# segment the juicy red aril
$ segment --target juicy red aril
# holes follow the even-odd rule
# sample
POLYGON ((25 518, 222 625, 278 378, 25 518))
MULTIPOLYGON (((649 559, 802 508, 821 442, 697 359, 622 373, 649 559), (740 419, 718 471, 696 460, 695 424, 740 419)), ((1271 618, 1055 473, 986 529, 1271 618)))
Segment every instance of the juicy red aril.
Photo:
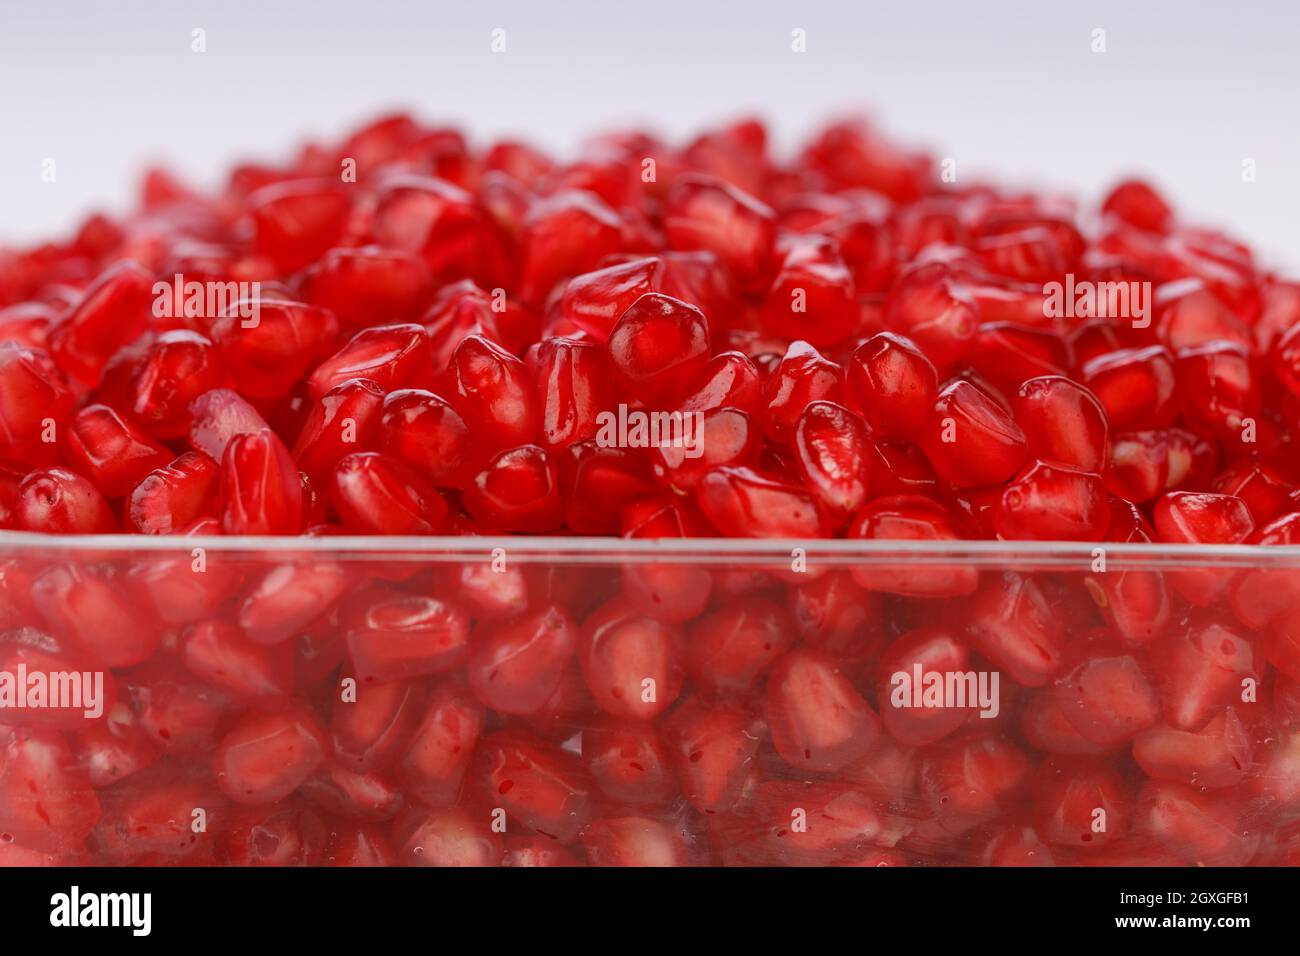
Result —
POLYGON ((683 677, 680 634, 673 625, 637 613, 622 602, 615 600, 601 608, 583 623, 579 643, 578 658, 586 684, 602 710, 616 717, 646 720, 655 718, 669 707, 680 693, 683 677))
POLYGON ((842 521, 859 509, 867 499, 870 462, 870 432, 862 419, 847 409, 831 402, 810 402, 796 424, 794 445, 797 463, 806 483, 813 492, 824 510, 842 521))
POLYGON ((973 346, 978 327, 978 317, 975 304, 967 292, 959 287, 948 266, 940 261, 913 266, 902 273, 891 288, 884 303, 887 324, 918 344, 939 371, 944 374, 969 353, 973 346))
POLYGON ((752 689, 775 660, 789 650, 795 638, 793 625, 784 607, 768 599, 758 598, 739 601, 723 606, 697 619, 687 633, 686 650, 684 661, 688 675, 701 686, 718 693, 742 694, 752 689))
POLYGON ((966 646, 952 634, 939 629, 921 629, 904 635, 885 648, 877 668, 879 677, 877 699, 884 728, 894 740, 909 746, 920 746, 934 743, 946 737, 967 721, 980 702, 974 694, 960 707, 955 700, 944 700, 942 689, 948 685, 951 675, 960 675, 968 670, 969 655, 966 646), (925 689, 934 681, 941 692, 936 696, 925 689))
MULTIPOLYGON (((963 537, 954 515, 937 502, 921 496, 897 495, 874 500, 855 516, 848 531, 851 538, 890 541, 958 541, 963 537)), ((913 596, 955 596, 972 592, 977 585, 978 571, 971 566, 935 564, 898 564, 892 562, 888 565, 864 564, 851 567, 854 580, 864 588, 913 596)))
POLYGON ((525 445, 496 455, 474 478, 463 497, 466 510, 486 527, 499 531, 520 532, 544 532, 558 527, 563 522, 556 466, 544 450, 534 445, 525 445))
POLYGON ((1258 673, 1255 652, 1247 639, 1222 625, 1198 621, 1162 639, 1152 649, 1165 721, 1175 730, 1198 731, 1226 705, 1241 701, 1248 679, 1257 678, 1258 673))
POLYGON ((1158 698, 1137 660, 1129 655, 1100 656, 1087 660, 1057 680, 1056 693, 1065 719, 1087 739, 1106 747, 1127 740, 1158 721, 1160 710, 1158 698))
POLYGON ((1160 724, 1141 732, 1133 741, 1133 758, 1151 779, 1175 781, 1204 788, 1230 787, 1245 780, 1252 767, 1253 741, 1233 709, 1229 706, 1198 731, 1182 730, 1160 724))
POLYGON ((799 418, 808 405, 819 400, 842 403, 844 390, 844 371, 839 365, 827 359, 807 342, 797 341, 792 343, 764 384, 760 418, 765 432, 773 441, 791 445, 799 418))
POLYGON ((448 513, 447 505, 438 492, 427 485, 400 462, 380 453, 359 451, 340 460, 333 470, 331 498, 344 526, 358 531, 382 534, 432 534, 442 529, 448 513))
POLYGON ((1085 757, 1064 758, 1054 757, 1044 761, 1037 770, 1031 784, 1031 793, 1039 833, 1051 844, 1089 850, 1117 843, 1125 837, 1129 828, 1133 799, 1119 774, 1105 763, 1085 757))
POLYGON ((495 344, 478 335, 469 335, 454 351, 448 373, 451 390, 447 397, 469 427, 476 441, 489 448, 499 449, 530 443, 537 434, 540 424, 540 411, 533 382, 524 363, 495 344))
POLYGON ((21 347, 16 342, 0 342, 0 454, 8 456, 39 440, 51 422, 57 427, 70 413, 75 402, 73 394, 47 356, 21 347))
POLYGON ((102 533, 116 530, 117 523, 106 501, 93 484, 84 477, 62 468, 53 468, 48 470, 31 472, 19 484, 12 511, 14 525, 23 530, 70 534, 102 533))
POLYGON ((742 285, 751 286, 767 271, 775 240, 774 213, 764 203, 725 182, 709 177, 686 177, 674 188, 665 211, 665 236, 670 249, 703 249, 713 252, 742 285))
POLYGON ((1026 784, 1031 770, 1028 757, 1011 743, 996 736, 974 735, 946 742, 924 758, 919 771, 920 788, 936 820, 945 831, 960 834, 998 816, 1026 784))
POLYGON ((506 811, 507 819, 526 829, 565 843, 572 842, 586 822, 591 786, 590 778, 576 757, 553 747, 527 733, 516 731, 501 731, 484 739, 478 748, 474 772, 488 800, 506 811))
POLYGON ((1175 368, 1173 358, 1164 346, 1151 346, 1143 349, 1124 349, 1101 355, 1085 363, 1082 368, 1082 382, 1095 394, 1105 410, 1110 426, 1118 431, 1137 427, 1152 428, 1168 427, 1177 416, 1175 368))
POLYGON ((633 302, 617 321, 610 333, 608 342, 609 352, 614 368, 625 388, 653 407, 658 407, 680 393, 703 367, 709 356, 709 332, 703 312, 687 303, 659 293, 647 293, 633 302))
POLYGON ((1014 540, 1102 540, 1110 518, 1106 489, 1100 476, 1064 466, 1052 464, 1040 460, 1034 462, 1007 485, 994 512, 994 525, 1002 538, 1014 540))
POLYGON ((974 648, 1009 675, 1015 682, 1028 687, 1043 686, 1056 674, 1064 659, 1063 636, 1053 619, 1050 606, 1033 578, 1009 572, 987 576, 979 591, 970 598, 966 616, 974 648))
POLYGON ((133 488, 147 473, 168 463, 172 456, 167 450, 114 410, 104 405, 90 405, 82 409, 69 423, 66 453, 73 467, 93 481, 107 497, 121 497, 133 488))
POLYGON ((584 764, 602 793, 607 797, 620 803, 633 804, 654 804, 667 799, 675 790, 675 775, 669 752, 654 724, 642 721, 622 720, 603 715, 591 722, 583 731, 582 752, 584 764))
POLYGON ((340 459, 351 452, 372 450, 377 441, 381 410, 385 397, 383 390, 372 381, 359 378, 343 382, 333 387, 314 403, 302 425, 292 455, 299 469, 318 480, 329 476, 340 459))
POLYGON ((1021 385, 1014 402, 1014 418, 1025 434, 1030 456, 1042 460, 1063 464, 1086 472, 1101 473, 1106 465, 1109 447, 1107 418, 1102 405, 1087 388, 1062 376, 1049 375, 1030 379, 1021 385))
POLYGON ((705 814, 720 814, 732 809, 743 799, 757 753, 768 732, 762 718, 730 704, 712 704, 701 698, 692 698, 674 712, 664 725, 664 738, 671 748, 682 793, 694 808, 705 814))
POLYGON ((556 338, 547 340, 538 347, 535 367, 540 408, 540 444, 549 450, 565 447, 596 436, 599 426, 598 416, 614 406, 615 380, 614 367, 607 350, 596 344, 579 340, 556 338))
POLYGON ((223 459, 219 506, 223 530, 229 534, 252 534, 275 535, 295 534, 302 529, 303 493, 298 472, 281 440, 270 430, 265 428, 256 432, 237 435, 227 445, 223 459))
POLYGON ((223 622, 203 621, 191 628, 183 638, 182 656, 187 668, 196 676, 236 696, 245 697, 280 696, 292 691, 292 648, 286 644, 271 648, 248 639, 238 627, 223 622))
POLYGON ((93 387, 108 360, 142 331, 148 318, 153 283, 151 275, 136 262, 124 261, 107 270, 84 291, 78 301, 50 332, 48 340, 51 354, 63 372, 85 387, 93 387))
POLYGON ((917 346, 908 339, 890 332, 881 332, 872 337, 854 352, 847 367, 847 392, 850 404, 863 415, 875 431, 883 435, 910 437, 919 434, 929 415, 938 392, 937 376, 933 365, 917 346))
POLYGON ((1140 180, 1125 180, 1114 187, 1103 202, 1102 210, 1139 229, 1154 232, 1163 232, 1172 219, 1172 212, 1169 206, 1149 184, 1140 180))
POLYGON ((741 352, 728 351, 717 354, 706 363, 687 387, 685 395, 680 399, 680 410, 684 412, 704 412, 725 406, 731 406, 747 412, 756 412, 762 401, 762 380, 759 371, 752 361, 741 352))
POLYGON ((656 257, 646 257, 623 262, 574 277, 566 286, 560 307, 565 318, 600 342, 607 342, 615 325, 630 306, 644 294, 663 292, 664 262, 656 257))
POLYGON ((460 610, 435 598, 375 590, 360 593, 350 600, 344 615, 349 657, 360 681, 367 682, 400 680, 416 676, 449 672, 464 664, 469 654, 469 621, 460 610))
POLYGON ((701 412, 694 449, 687 442, 662 444, 651 452, 655 475, 665 484, 676 491, 688 493, 696 489, 704 475, 718 467, 742 467, 754 464, 761 447, 762 434, 754 418, 738 408, 723 407, 701 412))
POLYGON ((1261 391, 1254 370, 1252 358, 1246 348, 1229 343, 1216 341, 1179 350, 1175 366, 1176 378, 1185 416, 1190 425, 1224 435, 1230 440, 1240 439, 1244 425, 1258 417, 1261 409, 1261 391))
POLYGON ((269 427, 265 420, 255 407, 237 393, 229 389, 215 389, 204 393, 194 400, 190 405, 191 419, 189 436, 192 447, 218 462, 222 460, 227 446, 234 437, 241 434, 253 433, 269 427))
POLYGON ((337 321, 329 311, 297 302, 261 298, 241 300, 210 324, 209 334, 218 347, 220 358, 242 394, 250 398, 263 399, 280 398, 306 377, 307 371, 327 355, 336 337, 337 321))
POLYGON ((427 334, 421 325, 401 324, 367 328, 357 333, 343 348, 316 367, 307 384, 312 398, 319 399, 332 389, 346 381, 358 378, 373 382, 383 391, 405 388, 419 388, 431 384, 434 372, 432 353, 427 334))
POLYGON ((922 445, 939 475, 958 487, 980 486, 1006 481, 1022 466, 1028 453, 1025 434, 1011 417, 981 389, 967 382, 959 380, 947 386, 939 393, 923 431, 922 445))
POLYGON ((563 278, 592 270, 607 255, 620 251, 623 245, 622 224, 617 214, 594 194, 580 190, 563 190, 532 204, 523 224, 520 294, 525 302, 538 306, 544 303, 556 283, 563 278))
MULTIPOLYGON (((450 680, 435 686, 405 749, 405 755, 400 758, 399 774, 403 783, 416 798, 431 805, 455 802, 461 793, 467 772, 483 729, 485 710, 460 683, 450 680)), ((400 739, 395 745, 402 746, 400 739)))
MULTIPOLYGON (((1154 511, 1154 526, 1161 541, 1194 544, 1234 544, 1246 540, 1255 526, 1245 502, 1236 496, 1186 492, 1172 492, 1157 501, 1154 511)), ((1200 606, 1207 606, 1223 593, 1230 582, 1226 576, 1210 567, 1170 572, 1168 576, 1174 587, 1189 601, 1200 606)))
POLYGON ((876 746, 880 733, 880 719, 847 678, 838 669, 832 659, 817 651, 795 650, 784 656, 774 666, 767 681, 766 716, 776 750, 786 762, 797 769, 824 772, 836 771, 869 752, 876 746))
POLYGON ((556 691, 577 646, 577 629, 566 612, 556 606, 550 606, 516 621, 496 627, 489 633, 477 633, 467 666, 468 682, 475 696, 487 706, 500 713, 522 715, 539 712, 556 691))
POLYGON ((797 485, 765 476, 749 468, 722 467, 708 473, 699 481, 696 496, 700 509, 714 526, 725 535, 734 536, 799 538, 825 536, 825 522, 812 495, 797 485))
POLYGON ((601 446, 598 441, 586 441, 570 446, 562 452, 558 467, 559 490, 564 507, 564 522, 570 529, 583 534, 613 533, 619 529, 622 511, 630 502, 653 492, 655 488, 648 461, 635 450, 601 446))
POLYGON ((647 867, 675 867, 688 865, 689 858, 685 841, 679 832, 667 824, 652 818, 630 816, 626 817, 610 817, 593 820, 583 834, 583 844, 592 866, 647 867))
POLYGON ((761 319, 768 332, 785 338, 805 340, 816 346, 830 346, 847 339, 857 326, 860 315, 853 278, 834 241, 821 236, 792 236, 783 242, 775 278, 762 307, 761 319))
POLYGON ((1237 806, 1230 800, 1217 799, 1215 794, 1203 792, 1185 784, 1152 780, 1146 783, 1139 795, 1135 825, 1190 864, 1206 866, 1241 866, 1250 860, 1259 844, 1259 834, 1245 827, 1237 806))
POLYGON ((373 246, 354 248, 336 248, 328 250, 306 272, 304 279, 304 297, 307 302, 330 310, 344 327, 356 328, 371 324, 378 320, 408 320, 413 318, 430 290, 432 283, 428 268, 418 256, 408 251, 373 246))
POLYGON ((315 260, 338 241, 342 234, 350 206, 346 191, 336 183, 303 180, 264 187, 250 197, 251 211, 254 227, 254 246, 258 253, 271 259, 285 271, 292 271, 315 260))
POLYGON ((299 787, 322 762, 328 744, 324 730, 309 712, 296 705, 263 712, 254 711, 241 718, 220 741, 214 759, 214 772, 221 791, 238 803, 266 805, 279 802, 299 787))
POLYGON ((434 393, 418 389, 404 389, 389 393, 383 400, 379 429, 379 441, 382 452, 404 462, 417 473, 439 487, 464 488, 482 464, 483 455, 461 415, 445 400, 434 393))
POLYGON ((39 850, 64 851, 78 848, 100 818, 100 804, 85 772, 59 732, 51 729, 32 729, 11 732, 0 746, 0 819, 4 820, 4 832, 25 845, 39 850))
POLYGON ((229 386, 229 377, 213 342, 194 331, 181 329, 162 332, 149 348, 134 371, 130 385, 128 410, 153 434, 166 438, 184 436, 189 429, 192 402, 205 392, 229 386))

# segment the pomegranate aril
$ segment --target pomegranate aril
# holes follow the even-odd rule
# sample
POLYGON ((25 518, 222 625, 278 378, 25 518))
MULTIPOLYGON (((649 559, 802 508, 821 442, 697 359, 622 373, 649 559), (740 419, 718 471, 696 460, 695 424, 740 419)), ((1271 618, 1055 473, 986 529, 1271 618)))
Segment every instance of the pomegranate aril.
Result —
POLYGON ((124 496, 149 472, 168 463, 172 456, 167 450, 115 410, 104 405, 90 405, 83 408, 69 423, 65 453, 73 467, 92 480, 105 496, 112 498, 124 496))
POLYGON ((922 431, 921 444, 938 474, 957 487, 981 486, 1005 481, 1019 470, 1028 455, 1025 434, 1006 411, 977 386, 959 379, 945 387, 939 394, 922 431))
POLYGON ((303 522, 303 490, 297 469, 280 439, 270 429, 264 428, 256 432, 237 435, 230 440, 223 456, 219 508, 223 530, 228 534, 286 535, 299 533, 303 522))
POLYGON ((342 458, 333 469, 331 500, 345 528, 365 533, 418 535, 436 533, 444 528, 449 509, 442 496, 397 460, 376 452, 358 452, 342 458))
MULTIPOLYGON (((879 541, 958 541, 963 537, 955 516, 936 501, 917 495, 897 495, 874 499, 854 517, 848 532, 849 538, 879 541)), ((887 565, 871 563, 851 567, 852 578, 864 588, 903 595, 938 597, 968 594, 976 589, 979 571, 967 565, 901 564, 892 562, 887 565)))
POLYGON ((113 668, 129 667, 147 660, 157 648, 162 638, 161 628, 152 616, 131 604, 120 583, 111 573, 93 565, 79 563, 49 567, 32 584, 31 597, 52 632, 66 639, 93 659, 113 668))
POLYGON ((687 386, 702 370, 709 357, 709 330, 703 313, 690 304, 659 293, 647 293, 633 302, 621 316, 609 334, 608 351, 615 372, 624 388, 653 408, 661 407, 683 392, 687 386))
POLYGON ((217 465, 202 453, 187 452, 166 465, 156 468, 139 481, 131 491, 124 508, 124 516, 127 526, 134 531, 151 534, 166 534, 177 533, 200 519, 215 516, 219 473, 217 465))
MULTIPOLYGON (((956 636, 941 629, 921 629, 904 634, 884 649, 878 664, 877 699, 884 728, 893 740, 908 746, 923 746, 942 740, 965 723, 982 706, 976 686, 964 681, 963 675, 970 671, 968 650, 956 636), (960 687, 966 699, 960 703, 948 697, 947 687, 960 687)), ((1001 701, 994 699, 988 702, 991 708, 1000 708, 1001 701)))
POLYGON ((743 799, 752 775, 757 754, 767 735, 767 728, 762 718, 733 704, 711 704, 697 697, 687 701, 667 718, 663 728, 663 736, 673 755, 682 794, 694 808, 704 814, 717 815, 731 811, 743 799))
POLYGON ((1163 428, 1173 424, 1178 412, 1174 360, 1168 350, 1161 345, 1138 349, 1123 349, 1101 355, 1086 362, 1082 367, 1082 381, 1098 399, 1105 410, 1110 426, 1117 430, 1137 428, 1163 428))
POLYGON ((209 334, 218 347, 221 360, 243 396, 259 399, 283 398, 333 348, 337 332, 337 320, 326 310, 297 302, 263 297, 259 299, 242 299, 210 323, 209 334))
POLYGON ((202 394, 190 404, 191 419, 189 436, 192 447, 215 461, 221 461, 228 445, 232 439, 242 434, 252 434, 269 427, 260 413, 248 401, 232 390, 226 389, 215 389, 202 394))
POLYGON ((676 867, 689 865, 688 849, 682 835, 667 823, 647 817, 628 816, 624 817, 604 817, 592 820, 582 834, 582 841, 589 863, 593 866, 644 867, 676 867))
POLYGON ((645 720, 653 719, 666 710, 678 696, 683 682, 680 634, 673 625, 638 613, 621 601, 615 600, 601 608, 583 623, 579 643, 578 658, 586 684, 603 711, 616 717, 645 720))
POLYGON ((423 814, 413 824, 399 851, 399 857, 406 865, 440 867, 486 867, 499 865, 503 851, 500 837, 492 829, 490 819, 484 811, 479 817, 459 808, 445 808, 423 814))
POLYGON ((813 496, 796 484, 769 477, 750 468, 720 467, 706 474, 697 486, 696 499, 700 509, 712 524, 725 535, 743 537, 815 538, 827 536, 829 527, 813 496))
POLYGON ((582 734, 582 758, 585 766, 603 795, 619 803, 654 805, 669 799, 676 789, 676 776, 669 751, 654 723, 644 721, 624 720, 601 714, 584 728, 582 734))
POLYGON ((1150 184, 1140 180, 1130 179, 1117 184, 1102 203, 1103 212, 1114 216, 1139 229, 1152 232, 1163 232, 1172 222, 1172 210, 1150 184))
POLYGON ((1110 517, 1107 491, 1100 476, 1069 467, 1036 460, 1004 488, 993 516, 994 526, 1002 538, 1013 540, 1068 540, 1099 541, 1105 536, 1110 517))
POLYGON ((622 262, 574 277, 566 285, 560 307, 564 317, 599 342, 607 341, 615 325, 630 306, 644 294, 663 292, 665 267, 663 260, 657 257, 644 257, 622 262))
POLYGON ((1247 827, 1238 809, 1231 800, 1212 793, 1205 793, 1186 784, 1153 780, 1146 783, 1139 794, 1135 824, 1140 831, 1149 834, 1188 863, 1205 866, 1241 866, 1249 862, 1259 845, 1260 835, 1247 827))
POLYGON ((816 496, 824 511, 842 522, 860 509, 867 499, 871 459, 870 431, 865 422, 853 412, 832 402, 818 401, 809 404, 799 418, 795 429, 794 444, 796 462, 806 483, 816 496))
POLYGON ((998 736, 972 735, 948 741, 935 748, 922 761, 919 773, 920 788, 934 818, 947 833, 961 834, 1002 814, 1030 779, 1031 767, 1028 757, 1012 743, 998 736))
POLYGON ((1050 375, 1030 379, 1022 383, 1014 401, 1014 418, 1025 434, 1030 456, 1038 459, 1063 464, 1086 472, 1101 473, 1106 465, 1109 450, 1108 423, 1104 409, 1094 395, 1084 386, 1061 376, 1050 375))
POLYGON ((875 335, 857 349, 850 358, 846 374, 847 395, 851 406, 862 414, 875 432, 887 436, 910 437, 918 434, 928 418, 938 392, 937 376, 933 364, 910 340, 891 332, 882 332, 875 335))
POLYGON ((1233 786, 1243 781, 1252 769, 1252 740, 1233 709, 1228 707, 1197 731, 1181 730, 1161 723, 1138 734, 1133 743, 1133 757, 1149 778, 1183 783, 1201 788, 1219 788, 1233 786))
POLYGON ((674 187, 665 210, 665 236, 669 248, 679 250, 703 249, 715 253, 726 268, 743 287, 758 288, 770 269, 776 230, 773 211, 760 201, 727 183, 711 177, 693 175, 682 177, 674 187))
MULTIPOLYGON (((1170 492, 1157 501, 1154 510, 1154 526, 1160 540, 1178 544, 1234 544, 1244 541, 1254 529, 1254 523, 1246 503, 1236 496, 1191 492, 1170 492)), ((1224 593, 1231 582, 1231 577, 1216 569, 1207 567, 1169 572, 1168 577, 1172 585, 1186 599, 1197 606, 1208 606, 1224 593)))
POLYGON ((537 445, 525 445, 498 453, 475 477, 461 499, 467 511, 485 527, 500 532, 545 532, 557 528, 563 521, 556 466, 544 450, 537 445))
POLYGON ((392 391, 384 398, 379 430, 379 444, 384 453, 404 462, 418 474, 439 487, 464 488, 483 464, 483 453, 459 413, 446 401, 434 393, 418 389, 392 391))
POLYGON ((363 591, 351 597, 343 611, 349 656, 359 681, 363 683, 398 680, 424 675, 450 672, 464 665, 469 653, 469 621, 461 610, 434 597, 375 589, 363 591))
POLYGON ((449 680, 437 685, 431 693, 397 768, 402 783, 415 798, 431 806, 458 803, 469 766, 478 744, 485 720, 485 710, 459 682, 449 680))
POLYGON ((38 850, 62 852, 78 849, 94 827, 101 814, 100 804, 84 770, 59 732, 48 728, 11 731, 0 743, 0 815, 4 832, 25 846, 38 850))
POLYGON ((1080 757, 1065 758, 1053 757, 1044 761, 1037 770, 1031 783, 1031 794, 1038 831, 1046 841, 1054 845, 1073 847, 1090 852, 1105 846, 1114 846, 1127 837, 1133 808, 1133 797, 1118 773, 1106 763, 1094 758, 1080 757))
POLYGON ((104 498, 91 482, 82 476, 62 468, 32 471, 19 483, 10 521, 19 529, 60 534, 94 534, 117 530, 117 521, 104 498))
POLYGON ((290 795, 322 764, 327 747, 327 738, 317 719, 301 705, 291 704, 263 712, 253 711, 242 717, 222 738, 214 758, 214 774, 221 791, 237 803, 262 805, 277 803, 290 795))
POLYGON ((1141 665, 1133 656, 1125 654, 1106 656, 1101 652, 1077 665, 1074 669, 1058 678, 1055 686, 1057 698, 1065 718, 1081 735, 1102 746, 1110 746, 1130 739, 1160 720, 1160 702, 1141 665))
POLYGON ((376 320, 409 320, 415 317, 432 284, 428 268, 420 257, 408 251, 373 246, 354 248, 336 248, 328 250, 306 270, 303 279, 303 294, 307 303, 331 310, 345 328, 355 328, 375 324, 376 320))
POLYGON ((884 307, 886 323, 921 347, 940 373, 945 374, 970 353, 978 330, 978 310, 970 294, 961 287, 949 266, 942 261, 918 262, 897 278, 887 294, 884 307))
POLYGON ((1011 572, 987 576, 979 591, 970 598, 966 611, 966 619, 973 647, 982 655, 1003 670, 1017 683, 1026 687, 1042 687, 1057 673, 1064 660, 1064 636, 1053 618, 1050 606, 1034 578, 1011 572))
POLYGON ((765 432, 773 441, 788 445, 793 443, 795 430, 800 416, 808 405, 819 400, 837 403, 844 402, 844 371, 838 364, 826 358, 807 342, 797 341, 791 344, 775 369, 764 382, 760 420, 765 432))
POLYGON ((181 654, 186 667, 197 677, 238 697, 274 697, 291 693, 293 680, 292 649, 288 644, 269 647, 250 640, 236 625, 208 620, 195 625, 184 635, 181 654))
POLYGON ((743 694, 754 688, 773 662, 791 648, 795 638, 793 624, 785 608, 771 600, 759 597, 737 601, 720 607, 697 619, 687 631, 684 662, 688 676, 699 686, 718 694, 743 694))
POLYGON ((359 332, 338 351, 318 365, 308 381, 309 394, 314 399, 319 399, 338 386, 352 379, 364 379, 374 383, 382 392, 405 388, 422 388, 431 384, 434 376, 433 356, 428 336, 423 326, 408 323, 367 328, 359 332))
POLYGON ((41 444, 43 437, 48 445, 57 438, 59 428, 72 411, 76 399, 59 371, 45 354, 22 347, 14 341, 0 342, 0 455, 18 457, 34 443, 41 444))
POLYGON ((182 329, 166 331, 159 335, 145 353, 134 371, 129 388, 127 409, 154 435, 165 438, 183 437, 190 428, 192 403, 203 393, 229 386, 229 377, 213 342, 195 331, 182 329))
POLYGON ((555 693, 576 649, 577 641, 576 628, 566 612, 553 604, 518 620, 496 627, 488 633, 477 632, 467 667, 469 686, 477 698, 489 708, 501 714, 527 715, 540 711, 555 693))
POLYGON ((500 731, 483 739, 478 748, 473 769, 487 800, 506 811, 508 826, 512 823, 565 844, 571 843, 585 826, 590 800, 591 780, 578 759, 529 734, 519 731, 500 731))
POLYGON ((731 406, 749 413, 757 412, 762 403, 762 377, 758 369, 745 354, 735 351, 725 351, 717 354, 707 361, 687 387, 684 396, 680 398, 679 407, 682 412, 705 412, 725 406, 731 406))
POLYGON ((48 340, 51 354, 62 371, 85 388, 94 388, 104 367, 118 350, 132 341, 144 328, 149 316, 153 285, 151 274, 134 261, 122 261, 107 270, 85 289, 76 303, 49 332, 48 340))
POLYGON ((258 254, 268 257, 287 273, 313 261, 336 243, 343 233, 350 206, 345 190, 336 183, 308 180, 301 180, 268 186, 255 192, 249 199, 254 229, 254 247, 258 254))
POLYGON ((525 364, 499 346, 479 335, 468 335, 456 348, 447 372, 450 389, 447 397, 468 426, 475 441, 493 451, 529 443, 537 436, 541 423, 541 413, 534 384, 525 364))
POLYGON ((780 337, 805 340, 816 346, 832 346, 848 338, 855 330, 859 321, 859 309, 854 281, 835 241, 824 236, 800 235, 785 237, 778 245, 779 263, 773 283, 766 297, 759 317, 765 330, 780 337))
POLYGON ((813 650, 794 650, 778 660, 770 672, 767 683, 766 715, 776 750, 787 763, 801 770, 834 772, 871 751, 880 737, 880 719, 830 657, 813 650))

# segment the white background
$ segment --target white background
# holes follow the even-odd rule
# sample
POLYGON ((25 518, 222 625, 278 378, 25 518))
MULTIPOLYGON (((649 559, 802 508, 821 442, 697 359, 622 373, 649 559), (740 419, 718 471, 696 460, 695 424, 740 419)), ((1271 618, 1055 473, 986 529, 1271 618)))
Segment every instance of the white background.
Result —
POLYGON ((1189 218, 1226 227, 1259 246, 1266 260, 1300 267, 1300 29, 1300 4, 1292 2, 981 2, 715 0, 440 2, 220 0, 216 2, 0 2, 0 243, 39 239, 69 228, 91 208, 125 209, 145 161, 165 161, 197 185, 215 185, 235 158, 280 158, 307 135, 335 135, 378 110, 405 105, 432 120, 461 122, 476 142, 509 131, 564 153, 599 128, 638 119, 676 137, 743 112, 761 113, 786 147, 825 117, 865 108, 900 138, 956 159, 961 177, 983 174, 1074 191, 1093 202, 1116 176, 1133 170, 1154 178, 1189 218), (57 183, 40 183, 41 160, 57 160, 57 183), (807 30, 807 53, 791 53, 791 29, 807 30), (191 53, 191 29, 206 29, 207 53, 191 53), (490 53, 490 32, 506 29, 507 53, 490 53), (1258 182, 1242 183, 1241 163, 1248 156, 1257 163, 1258 182), (1107 53, 1091 53, 1092 29, 1106 29, 1107 53))

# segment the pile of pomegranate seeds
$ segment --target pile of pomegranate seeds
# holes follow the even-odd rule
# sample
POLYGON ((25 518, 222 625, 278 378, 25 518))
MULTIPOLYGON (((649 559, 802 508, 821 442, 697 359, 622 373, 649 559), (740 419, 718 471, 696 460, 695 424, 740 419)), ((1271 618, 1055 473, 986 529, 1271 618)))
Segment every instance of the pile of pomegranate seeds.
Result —
POLYGON ((1147 184, 1126 181, 1084 217, 1060 198, 939 181, 937 165, 855 122, 830 126, 788 162, 769 154, 762 125, 743 121, 675 147, 639 131, 596 139, 568 164, 517 141, 472 151, 460 133, 393 115, 282 165, 241 165, 214 196, 152 171, 135 215, 89 218, 69 241, 0 253, 0 528, 60 534, 126 532, 154 535, 531 534, 949 541, 978 538, 1096 542, 1099 559, 1073 570, 984 569, 970 562, 819 562, 787 569, 690 562, 560 563, 374 561, 318 547, 264 557, 192 550, 111 553, 0 540, 0 863, 467 864, 1276 864, 1300 859, 1300 571, 1262 559, 1252 567, 1105 565, 1107 543, 1291 545, 1300 541, 1300 285, 1263 270, 1240 242, 1185 224, 1147 184), (31 698, 26 683, 76 673, 103 678, 97 708, 31 698))

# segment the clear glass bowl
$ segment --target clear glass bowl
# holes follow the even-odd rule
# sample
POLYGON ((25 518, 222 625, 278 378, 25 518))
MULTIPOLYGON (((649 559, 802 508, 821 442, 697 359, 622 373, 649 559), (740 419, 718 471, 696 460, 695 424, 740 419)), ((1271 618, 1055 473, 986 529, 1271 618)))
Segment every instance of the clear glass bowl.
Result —
POLYGON ((1058 543, 323 537, 301 538, 52 537, 0 532, 0 863, 201 864, 1129 865, 1134 864, 1289 865, 1300 857, 1300 549, 1058 543))

